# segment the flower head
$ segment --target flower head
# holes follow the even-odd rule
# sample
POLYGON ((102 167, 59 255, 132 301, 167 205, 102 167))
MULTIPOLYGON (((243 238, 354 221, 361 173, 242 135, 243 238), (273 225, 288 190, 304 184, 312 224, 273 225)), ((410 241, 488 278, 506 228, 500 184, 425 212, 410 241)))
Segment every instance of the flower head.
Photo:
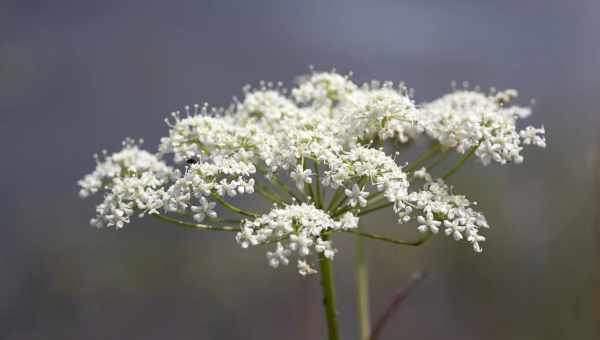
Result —
POLYGON ((392 208, 400 224, 416 221, 417 230, 428 235, 442 232, 455 240, 466 242, 478 253, 485 238, 481 232, 489 226, 483 214, 476 209, 476 203, 457 193, 446 181, 448 175, 435 174, 432 167, 445 158, 406 165, 405 152, 389 152, 399 144, 418 143, 420 138, 428 138, 443 152, 455 151, 468 156, 474 155, 485 165, 492 163, 523 162, 522 149, 527 145, 546 146, 545 129, 528 126, 519 131, 517 123, 531 114, 530 108, 510 104, 518 94, 513 90, 485 94, 477 91, 459 90, 422 105, 415 104, 411 90, 402 84, 375 81, 361 85, 355 84, 349 75, 341 75, 334 72, 314 72, 300 80, 299 85, 289 91, 278 84, 262 82, 258 88, 245 88, 242 97, 225 109, 195 105, 174 113, 167 121, 169 132, 161 139, 156 154, 142 150, 140 144, 127 139, 119 152, 96 157, 96 169, 78 182, 82 197, 103 193, 91 222, 94 226, 122 228, 136 216, 169 214, 181 219, 169 218, 177 223, 202 229, 235 231, 235 239, 242 248, 260 245, 268 247, 266 254, 268 264, 273 267, 285 266, 295 259, 300 275, 308 275, 316 272, 309 264, 311 255, 333 260, 338 251, 334 246, 335 234, 342 232, 359 234, 359 216, 388 207, 392 208), (270 202, 270 209, 261 213, 244 210, 236 205, 250 195, 259 195, 270 202), (227 213, 243 216, 232 226, 222 226, 227 213))
POLYGON ((454 148, 460 153, 464 153, 473 147, 477 147, 476 155, 485 166, 493 161, 503 164, 509 162, 520 163, 524 160, 521 154, 522 144, 533 144, 543 147, 545 146, 544 129, 536 129, 530 126, 520 131, 516 127, 517 121, 528 116, 530 112, 530 108, 508 105, 518 95, 514 89, 488 95, 475 91, 462 90, 444 96, 424 105, 418 122, 430 137, 440 142, 444 148, 454 148))

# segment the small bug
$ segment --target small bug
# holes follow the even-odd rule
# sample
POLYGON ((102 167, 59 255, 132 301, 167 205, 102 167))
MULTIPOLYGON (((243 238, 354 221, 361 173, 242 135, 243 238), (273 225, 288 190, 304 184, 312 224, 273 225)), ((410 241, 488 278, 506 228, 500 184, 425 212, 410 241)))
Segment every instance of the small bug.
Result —
POLYGON ((198 163, 197 159, 193 158, 188 158, 190 159, 187 159, 186 163, 190 165, 198 163))

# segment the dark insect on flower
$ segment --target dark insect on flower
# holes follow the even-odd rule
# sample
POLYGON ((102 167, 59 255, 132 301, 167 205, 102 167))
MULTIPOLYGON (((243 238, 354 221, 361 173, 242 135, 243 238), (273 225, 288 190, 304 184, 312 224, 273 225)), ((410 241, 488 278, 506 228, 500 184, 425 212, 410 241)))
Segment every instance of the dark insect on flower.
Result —
POLYGON ((188 158, 190 159, 187 159, 186 163, 192 165, 190 164, 194 164, 198 163, 197 159, 193 158, 188 158))

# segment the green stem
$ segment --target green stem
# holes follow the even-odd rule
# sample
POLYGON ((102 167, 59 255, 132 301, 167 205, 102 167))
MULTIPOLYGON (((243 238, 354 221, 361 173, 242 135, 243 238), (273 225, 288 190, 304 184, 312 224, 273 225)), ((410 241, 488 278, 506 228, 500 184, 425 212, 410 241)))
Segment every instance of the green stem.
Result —
POLYGON ((222 197, 218 195, 213 193, 211 196, 212 198, 224 207, 234 212, 244 216, 255 218, 259 216, 258 214, 241 209, 232 205, 225 201, 222 197))
POLYGON ((198 140, 193 140, 189 142, 195 144, 199 147, 199 148, 207 154, 207 156, 210 156, 211 154, 210 150, 200 141, 198 140))
POLYGON ((434 143, 429 149, 413 162, 406 166, 405 171, 407 172, 411 172, 416 170, 431 157, 437 153, 441 147, 442 146, 438 143, 434 143))
POLYGON ((334 218, 339 216, 347 212, 352 210, 353 208, 349 206, 346 206, 346 207, 342 209, 337 211, 331 215, 334 218))
POLYGON ((334 195, 331 200, 327 209, 327 211, 331 212, 334 210, 333 209, 337 207, 337 202, 344 194, 345 188, 342 186, 341 186, 335 191, 334 195))
POLYGON ((219 231, 234 232, 238 232, 242 229, 238 227, 224 226, 211 226, 202 224, 198 224, 190 223, 178 220, 164 215, 158 214, 151 214, 151 216, 159 220, 179 225, 185 227, 210 231, 219 231))
MULTIPOLYGON (((376 134, 374 142, 380 147, 378 148, 384 148, 384 140, 377 135, 376 134)), ((382 128, 384 127, 385 123, 385 121, 382 121, 382 128)))
MULTIPOLYGON (((316 205, 316 200, 315 196, 313 192, 312 185, 308 183, 305 183, 304 187, 305 195, 309 196, 316 205)), ((308 167, 306 160, 304 158, 302 161, 302 165, 305 171, 308 167)))
POLYGON ((268 173, 268 171, 261 167, 257 167, 257 170, 275 186, 279 188, 280 190, 296 200, 297 201, 301 202, 303 201, 303 197, 299 196, 294 190, 288 187, 283 181, 273 174, 268 173))
MULTIPOLYGON (((232 223, 239 224, 243 221, 236 219, 229 219, 217 217, 208 217, 207 215, 206 219, 208 222, 215 223, 232 223)), ((194 214, 190 212, 178 211, 174 212, 174 213, 180 216, 189 217, 193 217, 194 214)))
POLYGON ((283 241, 289 238, 292 233, 288 233, 276 239, 271 240, 263 243, 258 244, 260 245, 268 245, 275 244, 279 242, 283 241))
POLYGON ((427 171, 430 172, 436 167, 444 161, 448 157, 450 153, 447 151, 443 151, 433 162, 427 166, 427 171))
POLYGON ((315 174, 315 181, 316 181, 315 185, 315 189, 316 193, 315 201, 317 208, 322 208, 323 202, 322 192, 321 188, 320 177, 320 171, 318 162, 316 161, 317 160, 313 161, 313 167, 315 174))
MULTIPOLYGON (((352 209, 348 207, 344 208, 343 207, 344 205, 349 198, 344 193, 344 196, 342 200, 333 207, 332 211, 333 211, 334 216, 338 216, 342 213, 352 209), (337 211, 335 210, 342 207, 342 211, 337 211)), ((358 187, 362 190, 368 180, 368 177, 364 176, 363 175, 357 183, 358 187)))
MULTIPOLYGON (((385 197, 381 196, 374 198, 370 203, 369 201, 367 206, 356 214, 358 216, 362 216, 378 210, 380 210, 394 205, 394 202, 390 202, 386 201, 385 203, 378 205, 374 205, 385 199, 385 197)), ((331 217, 337 217, 348 211, 352 210, 354 208, 348 206, 335 212, 331 217)))
POLYGON ((284 204, 283 200, 279 197, 278 197, 276 193, 270 191, 266 188, 256 182, 255 187, 256 188, 258 193, 266 199, 278 205, 279 205, 283 206, 284 204))
POLYGON ((383 195, 385 195, 385 192, 380 192, 380 195, 375 195, 370 199, 368 199, 367 204, 368 202, 368 206, 372 206, 373 204, 378 203, 383 200, 387 202, 387 198, 383 195))
MULTIPOLYGON (((329 340, 339 340, 339 328, 336 307, 336 301, 332 265, 332 261, 325 257, 324 253, 320 253, 319 257, 321 280, 324 298, 323 300, 328 328, 329 340)), ((325 240, 329 240, 329 235, 324 235, 321 237, 325 240)))
POLYGON ((461 159, 459 161, 456 165, 445 174, 441 177, 444 181, 448 178, 461 168, 470 157, 473 156, 479 146, 481 142, 476 145, 472 147, 466 155, 461 159))
POLYGON ((378 198, 384 195, 385 193, 385 191, 373 191, 367 196, 367 200, 370 201, 378 198))
POLYGON ((359 236, 372 239, 377 240, 399 245, 414 246, 418 246, 422 244, 430 238, 431 234, 430 232, 425 233, 425 234, 415 241, 410 241, 393 239, 388 237, 374 234, 367 233, 357 230, 344 230, 344 232, 355 234, 359 236))
POLYGON ((220 217, 213 218, 207 217, 207 219, 209 222, 220 223, 234 223, 239 224, 243 221, 235 219, 231 219, 219 218, 220 217))
POLYGON ((345 192, 343 198, 340 202, 339 201, 333 209, 333 212, 334 216, 339 216, 340 212, 344 212, 350 210, 351 208, 352 207, 347 207, 343 208, 345 204, 348 199, 348 196, 345 195, 345 192), (343 210, 338 210, 338 208, 340 208, 343 210))
POLYGON ((357 304, 360 335, 360 340, 367 340, 370 333, 370 319, 369 296, 368 266, 364 240, 361 236, 356 239, 357 254, 356 257, 356 282, 357 304))
POLYGON ((394 205, 394 202, 386 202, 386 203, 379 205, 375 206, 367 207, 363 210, 360 211, 357 215, 357 216, 361 216, 389 207, 394 205))

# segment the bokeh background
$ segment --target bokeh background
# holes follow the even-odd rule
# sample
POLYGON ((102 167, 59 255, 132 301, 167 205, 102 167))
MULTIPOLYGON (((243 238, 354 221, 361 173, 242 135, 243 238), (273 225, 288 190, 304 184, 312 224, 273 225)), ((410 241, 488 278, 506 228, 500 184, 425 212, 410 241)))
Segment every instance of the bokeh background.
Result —
MULTIPOLYGON (((599 251, 600 155, 600 2, 595 0, 411 1, 114 1, 51 1, 3 0, 0 12, 0 157, 1 166, 0 301, 0 339, 321 339, 326 335, 318 277, 300 278, 293 267, 276 270, 267 267, 263 249, 241 250, 229 235, 195 232, 146 220, 137 221, 119 231, 94 229, 88 225, 94 202, 79 200, 75 181, 94 168, 93 153, 102 149, 117 150, 124 137, 145 138, 147 148, 154 150, 167 129, 162 118, 186 104, 207 102, 225 106, 244 86, 265 79, 290 83, 312 65, 321 70, 353 71, 358 82, 373 79, 402 80, 416 90, 417 101, 430 100, 448 91, 452 80, 500 88, 519 88, 522 104, 537 100, 530 123, 546 125, 548 149, 528 148, 524 165, 483 167, 473 161, 451 182, 479 202, 492 225, 483 255, 476 255, 466 246, 437 237, 418 249, 368 242, 373 317, 380 315, 392 295, 414 271, 427 269, 429 276, 406 300, 383 334, 383 339, 598 339, 600 335, 599 251)), ((354 239, 342 235, 335 239, 340 250, 335 262, 342 330, 345 339, 358 338, 354 294, 354 239)), ((404 238, 415 236, 414 227, 390 225, 391 216, 382 213, 365 221, 373 230, 404 238)))

